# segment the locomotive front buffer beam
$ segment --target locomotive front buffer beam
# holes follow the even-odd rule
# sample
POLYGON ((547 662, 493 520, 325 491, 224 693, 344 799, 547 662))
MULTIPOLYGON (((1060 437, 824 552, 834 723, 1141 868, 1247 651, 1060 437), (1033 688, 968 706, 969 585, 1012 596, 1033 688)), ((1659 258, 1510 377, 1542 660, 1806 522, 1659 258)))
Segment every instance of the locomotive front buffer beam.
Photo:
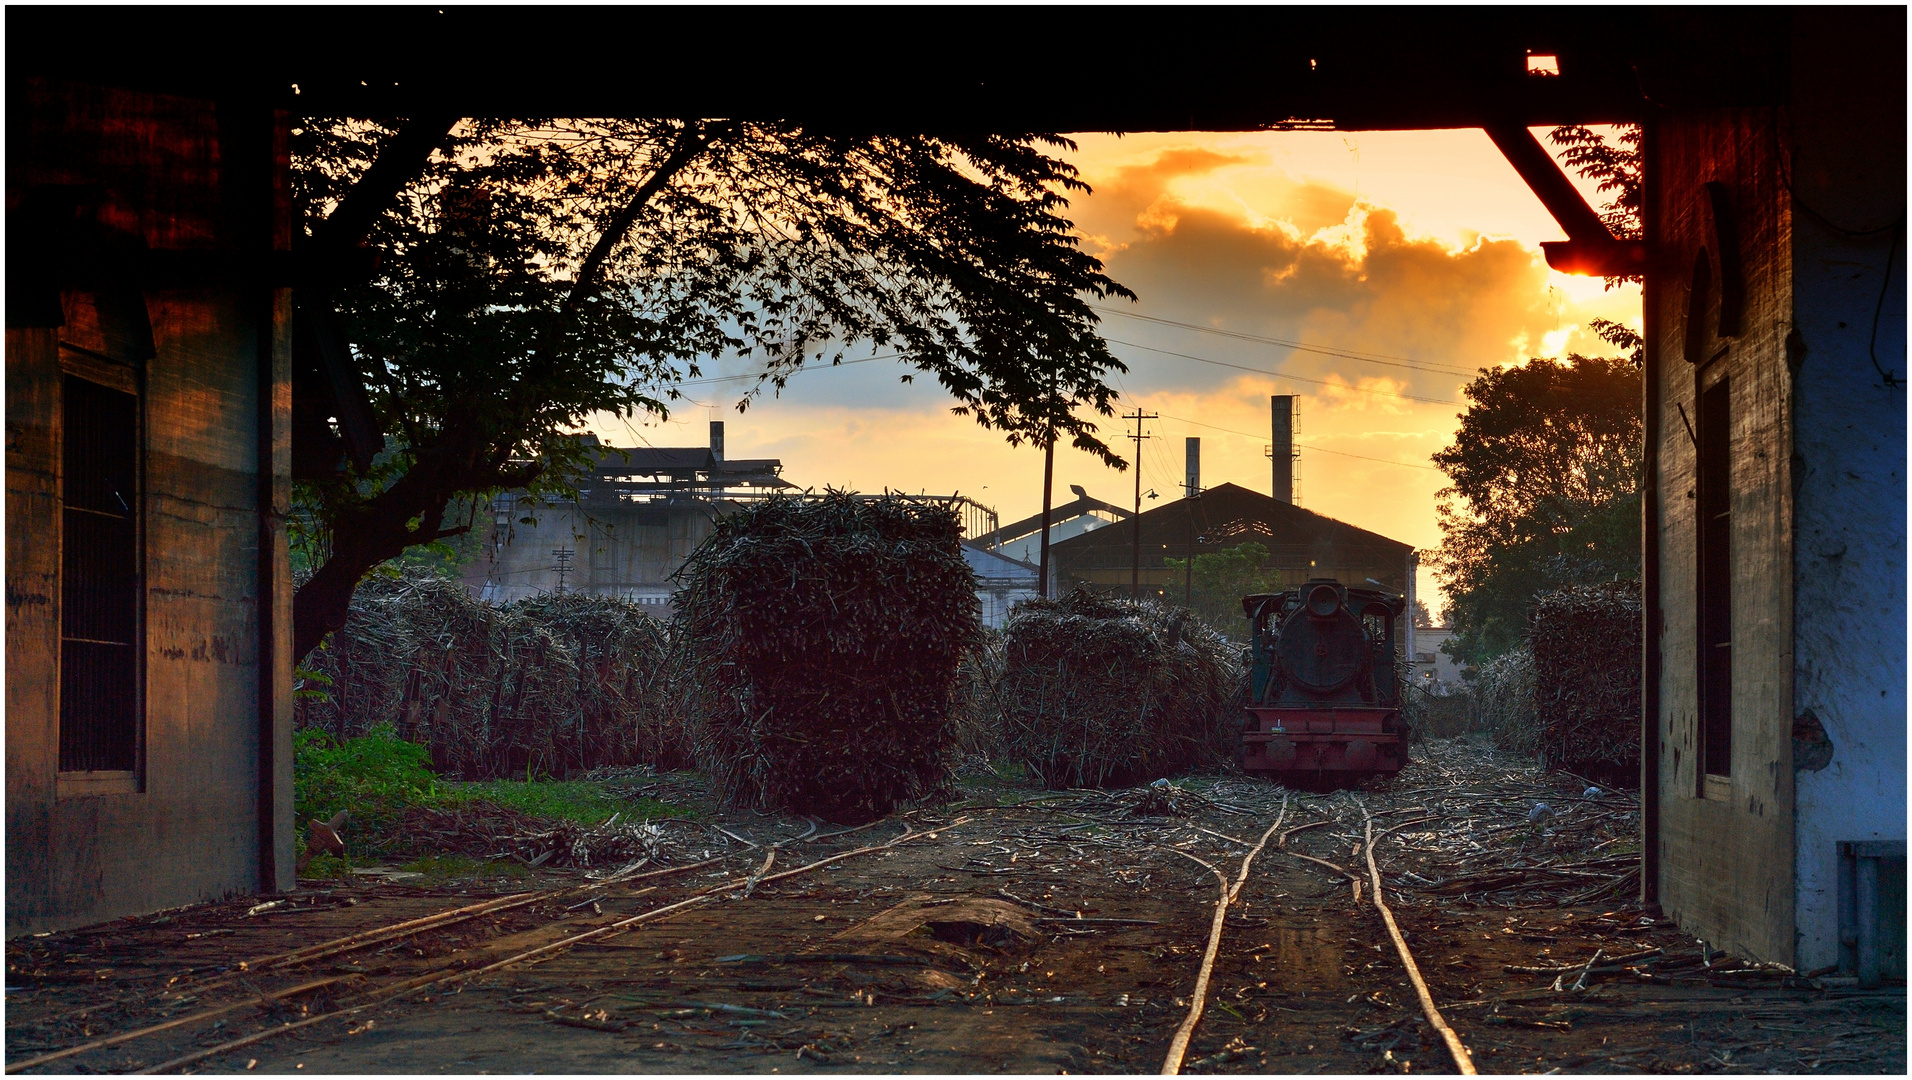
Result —
POLYGON ((1243 769, 1253 772, 1345 772, 1349 773, 1394 772, 1404 765, 1400 734, 1385 730, 1385 722, 1394 709, 1344 709, 1328 710, 1249 708, 1247 729, 1243 736, 1243 769))

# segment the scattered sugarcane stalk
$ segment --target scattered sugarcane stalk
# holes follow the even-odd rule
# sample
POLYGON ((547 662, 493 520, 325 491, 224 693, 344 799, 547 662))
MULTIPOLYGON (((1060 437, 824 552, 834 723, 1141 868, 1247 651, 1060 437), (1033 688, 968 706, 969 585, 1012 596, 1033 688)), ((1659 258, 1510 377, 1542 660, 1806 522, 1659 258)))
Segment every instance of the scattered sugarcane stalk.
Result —
MULTIPOLYGON (((142 1075, 165 1072, 303 1028, 328 1019, 349 1017, 399 995, 433 986, 467 981, 588 942, 620 934, 634 927, 710 901, 750 880, 748 876, 705 888, 686 899, 511 956, 476 969, 434 971, 363 995, 357 1004, 285 1024, 163 1062, 142 1071, 142 1075)), ((884 850, 919 838, 936 836, 938 831, 920 832, 906 828, 905 833, 887 842, 841 853, 759 880, 768 881, 796 876, 853 856, 884 850)), ((943 828, 955 828, 970 820, 961 817, 943 828)), ((757 873, 761 875, 771 865, 768 857, 757 873)))
POLYGON ((1477 1071, 1466 1048, 1462 1044, 1458 1036, 1445 1021, 1433 1000, 1431 994, 1383 896, 1380 876, 1373 852, 1373 819, 1364 806, 1366 855, 1372 889, 1372 901, 1383 918, 1388 933, 1401 959, 1430 1025, 1441 1036, 1461 1075, 1476 1075, 1477 1071))
POLYGON ((222 1006, 205 1010, 150 1026, 96 1039, 73 1047, 47 1053, 23 1061, 7 1063, 5 1072, 13 1073, 64 1059, 83 1052, 118 1045, 144 1037, 211 1019, 243 1008, 271 1004, 289 997, 294 997, 358 977, 349 975, 329 977, 222 1006))
POLYGON ((1236 879, 1232 886, 1215 866, 1184 851, 1171 849, 1205 866, 1214 873, 1221 886, 1221 892, 1216 904, 1207 945, 1192 992, 1189 1012, 1172 1039, 1160 1075, 1178 1075, 1189 1044, 1203 1011, 1209 982, 1222 936, 1227 910, 1239 896, 1254 860, 1283 822, 1288 808, 1288 799, 1284 795, 1279 814, 1244 857, 1236 879))

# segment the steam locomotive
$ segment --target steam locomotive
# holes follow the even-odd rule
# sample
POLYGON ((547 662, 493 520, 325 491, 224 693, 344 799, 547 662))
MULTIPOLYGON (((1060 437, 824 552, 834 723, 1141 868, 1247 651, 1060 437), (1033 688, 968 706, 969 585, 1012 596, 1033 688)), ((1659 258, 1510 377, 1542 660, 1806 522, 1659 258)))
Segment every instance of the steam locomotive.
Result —
POLYGON ((1293 590, 1245 597, 1242 604, 1251 624, 1250 689, 1240 762, 1247 772, 1269 774, 1290 786, 1316 789, 1351 785, 1371 775, 1397 773, 1406 762, 1406 727, 1401 716, 1394 625, 1407 605, 1404 597, 1387 592, 1346 586, 1332 579, 1313 579, 1293 590))

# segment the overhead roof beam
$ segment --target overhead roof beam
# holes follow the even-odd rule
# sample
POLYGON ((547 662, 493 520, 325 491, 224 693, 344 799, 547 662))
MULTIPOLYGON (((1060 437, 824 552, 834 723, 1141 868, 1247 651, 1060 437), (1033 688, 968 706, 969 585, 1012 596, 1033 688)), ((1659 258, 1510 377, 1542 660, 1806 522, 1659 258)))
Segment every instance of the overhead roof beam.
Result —
POLYGON ((1647 251, 1644 243, 1614 237, 1600 216, 1587 203, 1548 151, 1524 125, 1513 123, 1491 123, 1484 126, 1485 132, 1569 237, 1567 242, 1543 242, 1541 246, 1550 267, 1564 273, 1580 273, 1601 276, 1618 276, 1641 273, 1646 267, 1647 251))

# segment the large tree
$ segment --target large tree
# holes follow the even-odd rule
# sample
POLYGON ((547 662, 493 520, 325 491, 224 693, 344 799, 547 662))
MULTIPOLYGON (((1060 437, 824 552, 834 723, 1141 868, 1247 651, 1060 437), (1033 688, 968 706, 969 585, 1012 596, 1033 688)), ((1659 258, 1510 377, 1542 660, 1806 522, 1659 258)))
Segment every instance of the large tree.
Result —
POLYGON ((1450 479, 1437 508, 1445 539, 1431 561, 1450 599, 1447 619, 1457 632, 1446 647, 1457 659, 1477 665, 1519 644, 1525 636, 1530 605, 1537 594, 1567 585, 1638 576, 1640 562, 1639 501, 1642 438, 1640 337, 1623 326, 1599 320, 1595 329, 1627 354, 1609 358, 1571 356, 1564 360, 1534 359, 1514 367, 1485 371, 1462 391, 1471 401, 1452 445, 1432 457, 1450 479))
POLYGON ((368 570, 408 549, 470 528, 446 514, 461 498, 507 488, 566 491, 586 461, 574 433, 595 412, 665 414, 675 384, 715 357, 746 357, 773 388, 805 363, 836 362, 855 346, 892 349, 911 372, 932 374, 954 399, 954 410, 1021 443, 1056 435, 1119 465, 1083 413, 1113 414, 1107 373, 1125 370, 1099 338, 1089 299, 1132 296, 1079 247, 1066 213, 1068 195, 1088 190, 1055 152, 1074 147, 1049 134, 853 134, 779 122, 688 120, 422 120, 405 121, 307 119, 294 128, 294 195, 304 215, 300 239, 320 266, 346 266, 360 241, 377 256, 376 269, 335 287, 328 298, 361 369, 387 448, 370 466, 297 488, 315 560, 294 601, 295 655, 302 657, 343 622, 353 589, 368 570))
MULTIPOLYGON (((1564 363, 1537 359, 1515 368, 1485 372, 1463 391, 1473 400, 1453 445, 1433 458, 1452 480, 1437 508, 1445 537, 1432 562, 1451 600, 1443 618, 1458 632, 1443 648, 1460 660, 1477 665, 1518 645, 1525 638, 1529 609, 1535 595, 1566 585, 1639 574, 1639 513, 1641 336, 1618 324, 1595 319, 1592 329, 1624 354, 1614 359, 1570 357, 1564 363)), ((1600 216, 1615 237, 1634 240, 1643 235, 1643 137, 1639 125, 1620 125, 1607 134, 1581 126, 1556 127, 1549 135, 1568 167, 1590 180, 1606 198, 1600 216)), ((1639 278, 1622 276, 1605 279, 1609 289, 1639 278)))

